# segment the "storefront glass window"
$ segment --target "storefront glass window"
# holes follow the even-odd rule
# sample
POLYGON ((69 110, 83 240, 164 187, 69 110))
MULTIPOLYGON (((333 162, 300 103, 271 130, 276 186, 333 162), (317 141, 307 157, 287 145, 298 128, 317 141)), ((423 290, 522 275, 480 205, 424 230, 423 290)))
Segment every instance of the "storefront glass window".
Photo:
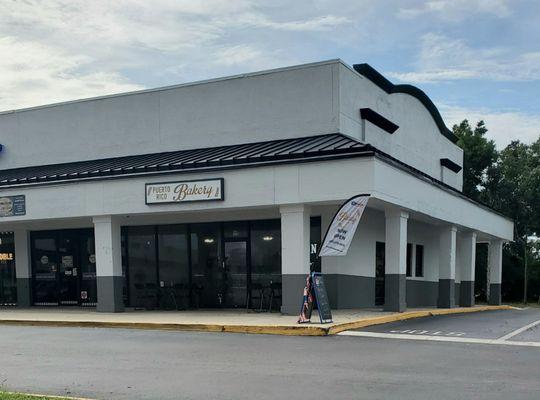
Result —
POLYGON ((17 290, 15 270, 14 238, 12 233, 6 233, 0 233, 0 305, 12 305, 16 303, 17 299, 17 290))
POLYGON ((160 308, 187 308, 189 304, 189 267, 188 246, 187 225, 168 225, 166 226, 158 226, 158 242, 159 274, 160 308))
POLYGON ((227 222, 223 224, 224 238, 227 239, 233 239, 248 238, 248 223, 245 221, 241 221, 239 222, 227 222))
POLYGON ((249 290, 255 287, 260 304, 260 294, 264 291, 264 304, 268 304, 271 294, 273 309, 279 309, 281 301, 281 236, 279 220, 254 221, 130 227, 123 228, 122 241, 123 268, 127 271, 127 278, 129 289, 129 306, 144 308, 160 307, 165 309, 206 308, 232 308, 249 306, 249 290))
POLYGON ((280 220, 271 220, 269 221, 253 221, 251 224, 251 279, 252 283, 259 283, 267 286, 272 282, 281 282, 281 241, 280 220))
POLYGON ((141 226, 139 227, 128 227, 128 246, 127 250, 129 270, 129 285, 130 305, 137 308, 156 308, 158 300, 157 272, 156 259, 155 226, 141 226))

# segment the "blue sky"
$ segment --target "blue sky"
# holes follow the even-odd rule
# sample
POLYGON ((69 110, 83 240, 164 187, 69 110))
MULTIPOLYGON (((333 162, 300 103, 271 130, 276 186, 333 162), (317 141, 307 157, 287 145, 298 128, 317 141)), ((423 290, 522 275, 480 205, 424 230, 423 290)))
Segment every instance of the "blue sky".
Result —
POLYGON ((229 0, 152 0, 80 1, 74 0, 20 1, 0 0, 0 110, 4 110, 159 86, 334 58, 340 58, 349 64, 368 62, 394 82, 412 83, 425 90, 439 108, 448 126, 465 118, 476 121, 484 118, 499 148, 514 138, 529 142, 540 136, 540 0, 350 0, 281 1, 229 0))

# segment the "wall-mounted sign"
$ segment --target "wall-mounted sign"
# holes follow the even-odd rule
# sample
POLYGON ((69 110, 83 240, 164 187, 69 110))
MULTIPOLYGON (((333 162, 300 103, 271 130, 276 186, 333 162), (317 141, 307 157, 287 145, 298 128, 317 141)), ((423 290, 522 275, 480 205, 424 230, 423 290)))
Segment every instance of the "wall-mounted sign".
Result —
POLYGON ((0 253, 0 261, 13 261, 14 259, 14 254, 10 252, 5 252, 7 253, 0 253))
POLYGON ((146 204, 159 204, 185 202, 201 201, 224 200, 224 182, 223 178, 214 179, 173 182, 154 183, 145 185, 146 200, 146 204))
POLYGON ((20 216, 26 214, 26 210, 25 197, 24 195, 17 195, 15 196, 8 196, 0 197, 0 217, 20 216))
POLYGON ((47 256, 45 255, 43 256, 42 256, 40 260, 43 265, 45 265, 49 263, 49 260, 47 256))

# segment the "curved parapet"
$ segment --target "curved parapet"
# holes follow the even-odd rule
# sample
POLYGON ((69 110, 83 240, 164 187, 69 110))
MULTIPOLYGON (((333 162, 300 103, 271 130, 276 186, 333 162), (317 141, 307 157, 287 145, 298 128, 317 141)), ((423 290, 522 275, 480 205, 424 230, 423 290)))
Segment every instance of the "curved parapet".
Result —
POLYGON ((369 80, 389 94, 398 93, 403 93, 414 97, 420 101, 432 116, 441 134, 454 143, 458 141, 457 137, 451 130, 447 128, 436 106, 426 94, 420 89, 412 85, 406 84, 402 84, 396 85, 391 82, 367 63, 353 65, 354 70, 369 80))

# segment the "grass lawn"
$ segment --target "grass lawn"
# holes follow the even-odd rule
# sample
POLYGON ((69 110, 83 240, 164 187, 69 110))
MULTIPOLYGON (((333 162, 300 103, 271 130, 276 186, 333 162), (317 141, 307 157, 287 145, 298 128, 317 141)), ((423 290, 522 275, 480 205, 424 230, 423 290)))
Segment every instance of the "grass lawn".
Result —
POLYGON ((17 393, 5 392, 0 391, 0 400, 60 400, 65 399, 63 400, 67 399, 63 397, 56 397, 42 396, 30 395, 21 393, 17 393))

